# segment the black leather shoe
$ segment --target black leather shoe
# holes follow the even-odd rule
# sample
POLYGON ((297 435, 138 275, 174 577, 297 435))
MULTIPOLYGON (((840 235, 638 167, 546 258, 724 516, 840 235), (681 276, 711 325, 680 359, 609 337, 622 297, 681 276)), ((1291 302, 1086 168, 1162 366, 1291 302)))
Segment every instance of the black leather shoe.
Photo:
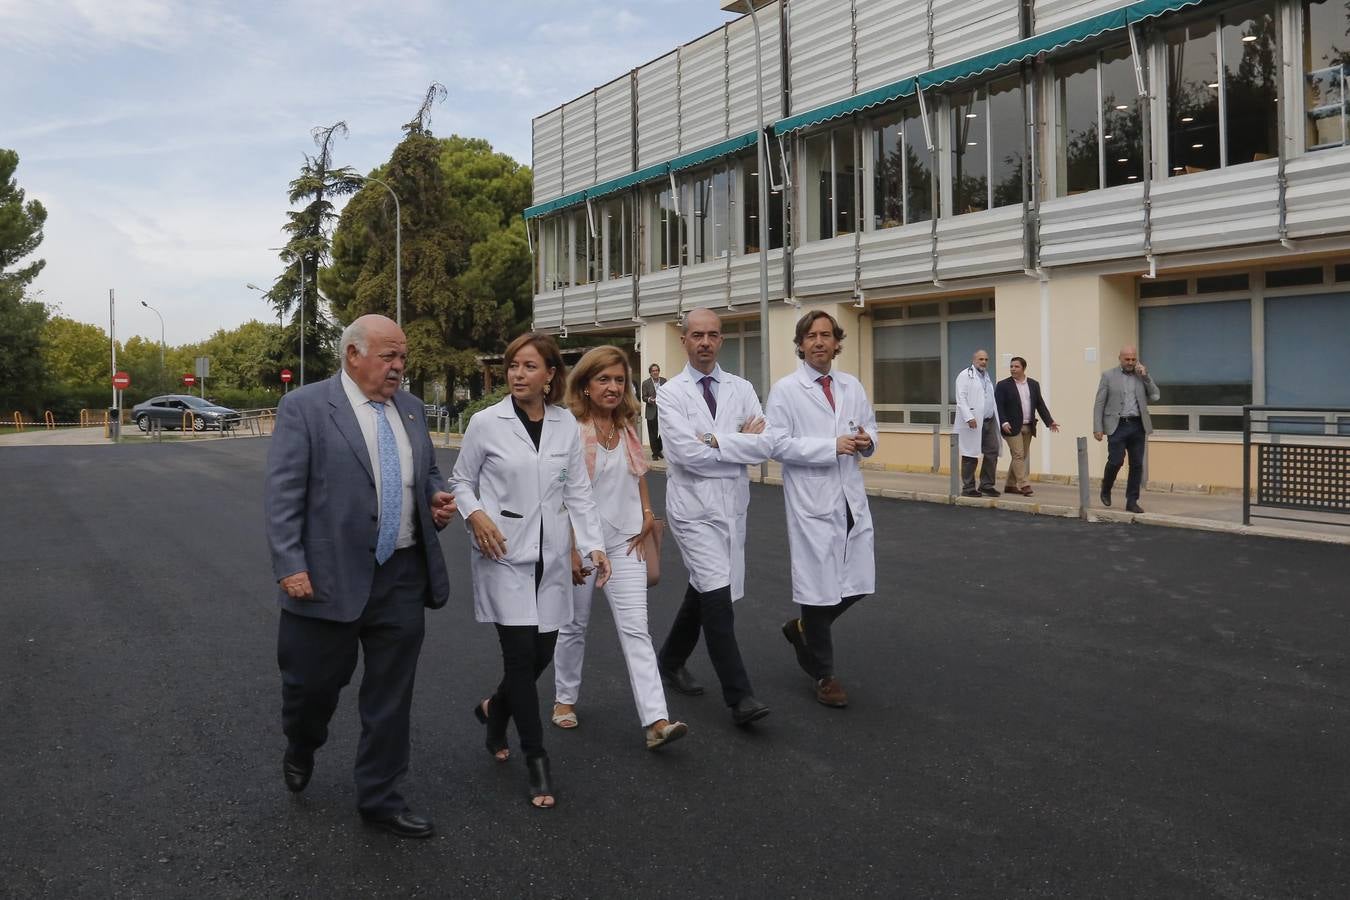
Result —
POLYGON ((1127 502, 1126 507, 1126 511, 1132 513, 1141 514, 1145 511, 1135 502, 1127 502))
POLYGON ((1100 499, 1103 506, 1108 507, 1112 505, 1111 495, 1109 491, 1103 490, 1100 493, 1100 499))
POLYGON ((994 488, 990 487, 988 488, 982 488, 978 491, 981 495, 989 497, 997 497, 1001 495, 1000 491, 994 488))
POLYGON ((670 687, 679 693, 691 696, 698 696, 704 694, 704 687, 697 682, 684 666, 671 670, 661 670, 662 678, 670 687))
POLYGON ((283 775, 285 784, 288 790, 294 793, 298 793, 304 791, 311 779, 314 768, 314 762, 312 755, 307 761, 298 755, 294 756, 288 751, 283 757, 283 775))
POLYGON ((361 814, 366 824, 399 837, 419 839, 428 838, 435 832, 433 823, 406 810, 403 812, 389 817, 374 817, 361 814))
POLYGON ((746 695, 732 707, 732 714, 734 723, 739 726, 744 726, 767 716, 770 712, 770 708, 760 702, 751 695, 746 695))
POLYGON ((978 498, 982 496, 979 490, 972 490, 970 491, 962 491, 962 496, 967 497, 974 498, 978 498))

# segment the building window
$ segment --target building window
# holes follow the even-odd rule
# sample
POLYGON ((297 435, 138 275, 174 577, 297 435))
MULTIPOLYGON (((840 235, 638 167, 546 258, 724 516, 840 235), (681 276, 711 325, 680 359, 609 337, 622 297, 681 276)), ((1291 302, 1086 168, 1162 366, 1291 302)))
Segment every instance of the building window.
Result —
POLYGON ((565 285, 567 272, 567 222, 562 216, 553 216, 541 220, 539 226, 539 268, 540 272, 539 293, 558 291, 565 285))
MULTIPOLYGON (((759 249, 759 210, 758 159, 756 154, 742 159, 739 170, 744 176, 740 179, 742 186, 742 199, 741 208, 744 212, 742 225, 745 253, 757 253, 759 249)), ((784 208, 782 191, 773 189, 771 178, 768 199, 770 213, 769 222, 769 249, 781 249, 783 245, 784 223, 784 208)))
POLYGON ((572 258, 571 284, 577 286, 589 284, 597 280, 597 257, 598 243, 591 235, 587 208, 584 206, 572 212, 570 217, 572 258))
POLYGON ((1271 405, 1286 404, 1292 406, 1350 406, 1350 380, 1345 377, 1345 335, 1350 334, 1350 292, 1267 297, 1264 306, 1265 403, 1271 405))
POLYGON ((809 136, 805 143, 805 189, 807 205, 806 218, 806 241, 821 240, 852 233, 857 226, 857 169, 854 147, 854 130, 851 126, 832 129, 809 136))
POLYGON ((1346 0, 1303 0, 1303 58, 1306 135, 1305 143, 1309 151, 1350 144, 1350 117, 1347 113, 1347 74, 1350 69, 1350 2, 1346 0))
POLYGON ((633 272, 631 199, 626 196, 606 201, 597 207, 603 225, 604 261, 605 279, 613 280, 631 276, 633 272))
POLYGON ((668 185, 657 189, 648 195, 648 241, 650 246, 648 271, 655 272, 680 266, 685 251, 686 237, 685 224, 675 205, 675 200, 668 185))
POLYGON ((1245 299, 1141 307, 1139 311, 1139 356, 1145 362, 1161 393, 1159 406, 1227 407, 1240 418, 1240 406, 1252 402, 1251 300, 1245 299))
POLYGON ((1143 172, 1142 123, 1136 99, 1137 89, 1133 60, 1127 43, 1057 67, 1055 85, 1058 196, 1065 196, 1138 181, 1143 172))
POLYGON ((724 343, 718 358, 719 365, 727 372, 738 375, 750 382, 758 395, 760 388, 761 357, 758 323, 753 321, 741 322, 723 322, 723 333, 724 343))
MULTIPOLYGON (((956 373, 969 364, 976 350, 985 349, 995 359, 993 298, 972 298, 964 300, 930 301, 878 308, 873 311, 874 398, 879 422, 918 425, 949 424, 956 373)), ((990 377, 997 380, 997 373, 991 368, 990 377)))
POLYGON ((957 215, 1023 202, 1024 153, 1027 136, 1021 76, 1017 75, 951 97, 952 186, 952 211, 957 215))
POLYGON ((1266 2, 1239 7, 1215 19, 1201 20, 1165 33, 1168 67, 1168 162, 1171 176, 1182 175, 1269 158, 1277 154, 1277 84, 1279 68, 1273 3, 1266 2))
POLYGON ((680 190, 687 195, 686 212, 690 217, 691 243, 688 262, 692 265, 727 257, 733 245, 732 228, 732 178, 729 169, 720 168, 715 170, 702 172, 685 181, 680 190))
POLYGON ((922 120, 916 106, 877 120, 871 126, 872 148, 873 230, 930 220, 932 216, 932 154, 927 145, 922 120))

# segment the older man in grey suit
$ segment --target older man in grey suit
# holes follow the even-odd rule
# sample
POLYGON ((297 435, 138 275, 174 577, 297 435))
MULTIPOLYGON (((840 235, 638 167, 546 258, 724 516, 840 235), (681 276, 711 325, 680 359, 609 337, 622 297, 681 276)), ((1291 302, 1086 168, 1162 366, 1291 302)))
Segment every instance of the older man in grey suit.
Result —
POLYGON ((1095 398, 1093 415, 1094 437, 1099 443, 1105 435, 1108 440, 1108 456, 1102 479, 1100 499, 1105 506, 1111 506, 1111 494, 1115 479, 1128 452, 1129 468, 1126 495, 1126 508, 1128 512, 1144 513, 1138 502, 1141 488, 1146 437, 1152 430, 1147 403, 1159 401, 1160 391, 1140 361, 1135 346, 1126 346, 1119 352, 1119 366, 1102 372, 1095 398))
POLYGON ((291 792, 303 791, 312 776, 315 751, 327 741, 329 721, 363 651, 364 673, 358 702, 362 728, 355 767, 359 812, 368 823, 402 837, 429 837, 434 825, 410 811, 398 789, 410 757, 409 719, 416 667, 424 632, 424 607, 440 608, 448 601, 449 581, 437 535, 454 513, 454 501, 438 471, 420 400, 400 390, 407 355, 405 334, 391 319, 368 314, 350 324, 341 337, 343 368, 336 376, 289 393, 280 404, 268 456, 265 500, 266 530, 281 608, 277 657, 282 676, 282 719, 288 747, 283 759, 283 778, 291 792))

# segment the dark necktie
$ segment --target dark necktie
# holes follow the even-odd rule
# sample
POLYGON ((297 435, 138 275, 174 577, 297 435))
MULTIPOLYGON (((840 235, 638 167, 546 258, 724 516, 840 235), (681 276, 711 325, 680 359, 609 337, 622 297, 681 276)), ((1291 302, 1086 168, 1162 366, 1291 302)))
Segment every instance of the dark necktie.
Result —
POLYGON ((712 376, 705 376, 700 379, 702 387, 703 396, 713 418, 715 419, 717 411, 717 401, 711 390, 712 376))
POLYGON ((823 375, 816 379, 822 387, 825 396, 830 405, 832 410, 836 409, 835 401, 833 396, 831 387, 832 377, 829 375, 823 375))

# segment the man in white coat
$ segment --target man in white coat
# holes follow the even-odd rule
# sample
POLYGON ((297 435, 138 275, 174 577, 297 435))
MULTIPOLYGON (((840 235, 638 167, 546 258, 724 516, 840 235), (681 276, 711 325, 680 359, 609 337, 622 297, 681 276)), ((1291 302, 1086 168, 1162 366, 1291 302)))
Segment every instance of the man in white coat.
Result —
POLYGON ((980 349, 973 354, 972 365, 962 370, 955 379, 956 412, 953 426, 958 433, 963 496, 972 497, 988 496, 997 497, 1001 493, 994 487, 997 465, 1001 447, 1000 426, 993 382, 987 372, 989 357, 987 350, 980 349), (975 479, 975 468, 981 457, 979 486, 977 490, 975 479))
POLYGON ((798 663, 814 681, 817 702, 840 709, 848 705, 847 695, 835 674, 831 628, 834 621, 856 602, 875 590, 874 532, 859 459, 873 455, 877 440, 876 416, 861 384, 856 378, 832 368, 845 333, 833 316, 823 311, 811 311, 798 320, 794 339, 801 362, 796 372, 776 382, 770 394, 767 411, 772 457, 782 463, 794 600, 801 614, 783 624, 783 633, 796 652, 798 663))
POLYGON ((735 724, 744 725, 768 715, 769 708, 755 699, 734 632, 733 602, 744 595, 744 548, 749 497, 747 465, 765 461, 769 447, 761 406, 749 382, 722 370, 716 361, 723 342, 720 317, 708 309, 697 309, 686 314, 681 339, 689 360, 686 368, 657 389, 659 425, 667 467, 667 518, 691 579, 684 599, 657 658, 663 677, 674 690, 692 696, 704 691, 684 666, 702 634, 735 724))

